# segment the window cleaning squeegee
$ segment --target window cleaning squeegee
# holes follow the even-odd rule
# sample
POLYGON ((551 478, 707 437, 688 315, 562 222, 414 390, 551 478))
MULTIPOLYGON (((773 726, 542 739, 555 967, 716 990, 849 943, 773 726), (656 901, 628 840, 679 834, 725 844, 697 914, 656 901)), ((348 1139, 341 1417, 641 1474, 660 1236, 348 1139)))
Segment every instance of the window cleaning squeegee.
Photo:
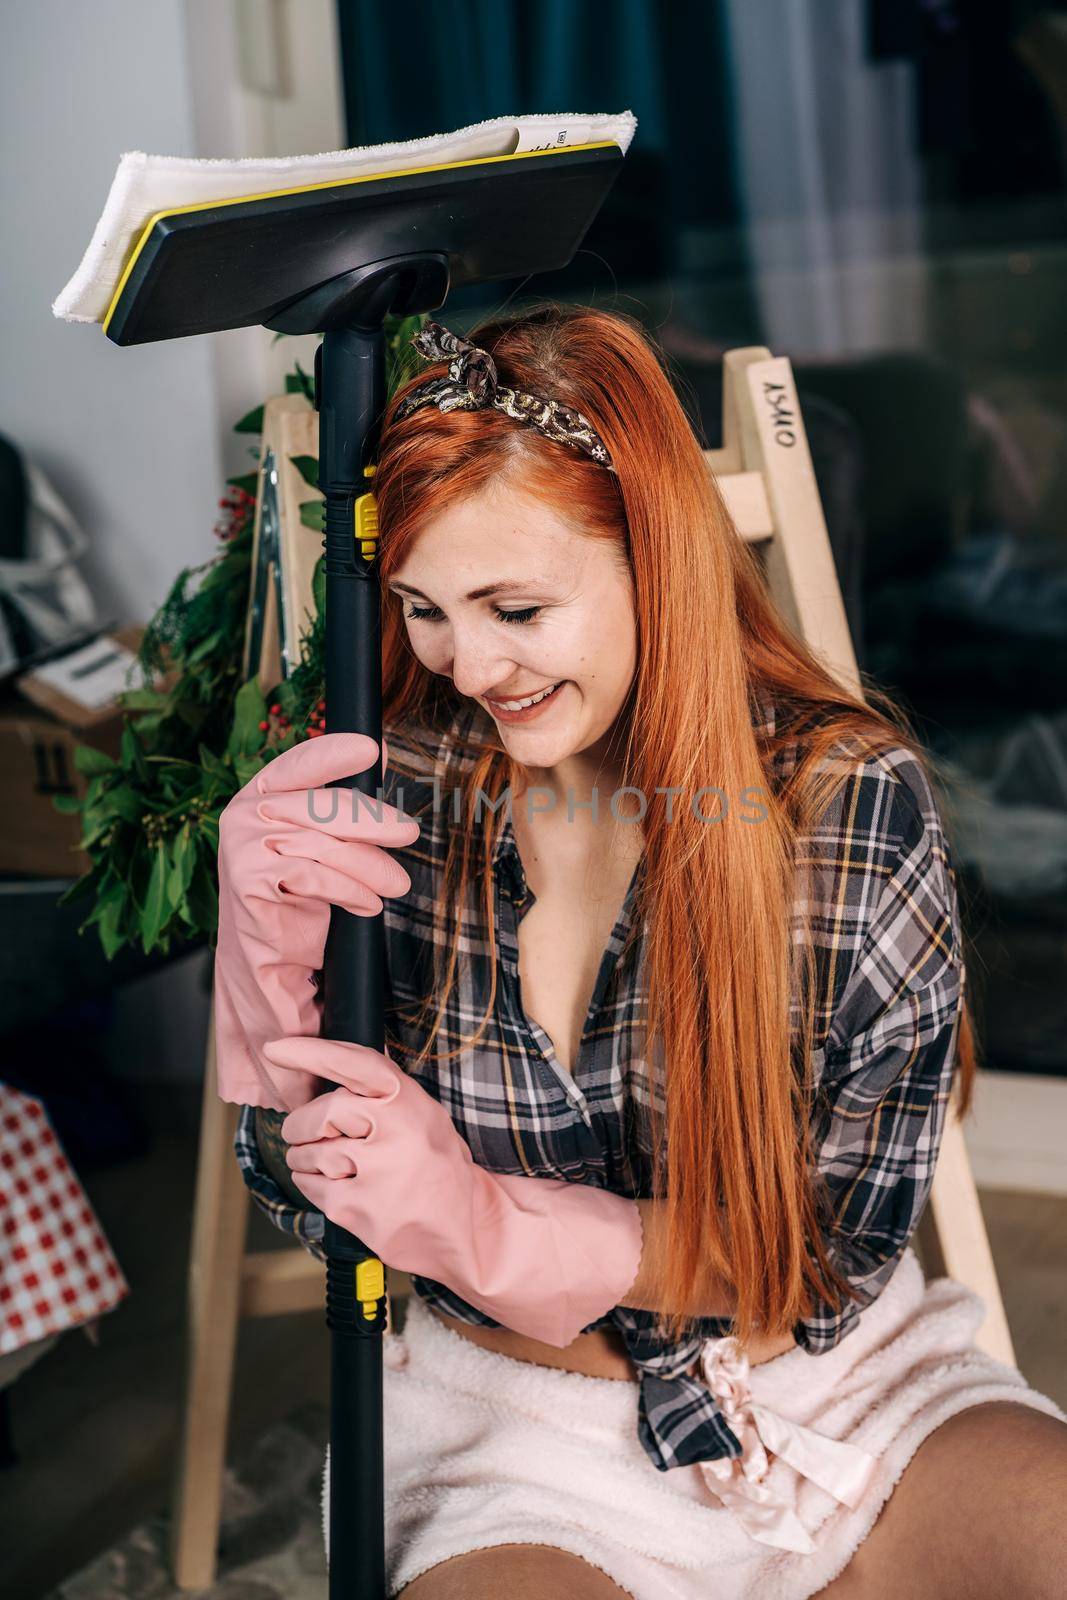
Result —
MULTIPOLYGON (((225 162, 124 155, 83 264, 52 307, 65 319, 100 322, 112 342, 131 345, 255 325, 290 334, 322 333, 314 370, 320 444, 319 485, 325 497, 326 697, 329 731, 357 731, 381 742, 380 592, 375 562, 377 525, 371 483, 386 394, 383 318, 438 310, 451 289, 562 268, 571 261, 620 168, 637 123, 627 114, 499 119, 446 135, 310 158, 225 162)), ((331 1334, 329 1594, 332 1600, 384 1600, 386 1593, 382 1443, 382 1347, 386 1294, 383 1265, 357 1240, 325 1218, 327 1321, 331 1334)), ((333 906, 324 967, 323 1036, 384 1050, 384 916, 360 917, 333 906)), ((383 778, 380 762, 342 783, 373 798, 383 778)))

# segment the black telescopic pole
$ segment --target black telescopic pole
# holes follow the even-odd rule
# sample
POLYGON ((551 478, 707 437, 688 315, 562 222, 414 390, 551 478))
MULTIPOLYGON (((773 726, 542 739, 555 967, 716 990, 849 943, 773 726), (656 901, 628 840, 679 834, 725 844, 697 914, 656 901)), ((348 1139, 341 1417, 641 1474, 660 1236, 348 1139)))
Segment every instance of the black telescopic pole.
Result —
MULTIPOLYGON (((365 733, 379 745, 379 757, 369 769, 337 782, 354 808, 378 798, 383 778, 380 756, 382 721, 381 603, 377 566, 377 512, 373 492, 374 462, 387 400, 384 318, 389 314, 406 315, 442 304, 449 288, 448 256, 434 252, 416 252, 365 264, 319 286, 271 320, 276 331, 300 333, 325 328, 315 361, 315 395, 319 418, 319 486, 325 498, 325 681, 328 731, 365 733)), ((384 1266, 372 1250, 325 1217, 324 1242, 327 1259, 327 1323, 331 1331, 329 1600, 385 1600, 382 1344, 387 1306, 384 1266)), ((384 1050, 386 973, 383 914, 357 917, 334 904, 324 956, 322 1037, 384 1050)))
MULTIPOLYGON (((385 402, 384 335, 379 318, 377 327, 341 329, 325 333, 316 360, 316 391, 320 420, 319 484, 325 496, 326 656, 326 704, 329 731, 358 731, 382 741, 380 593, 372 540, 359 538, 377 524, 358 526, 357 503, 373 486, 364 469, 371 465, 385 402)), ((327 1218, 324 1225, 327 1260, 327 1322, 331 1332, 329 1593, 332 1600, 385 1600, 382 1386, 382 1340, 386 1310, 384 1271, 374 1252, 327 1218)), ((382 915, 359 917, 333 906, 324 967, 323 1037, 384 1049, 384 932, 382 915)), ((374 798, 382 781, 380 758, 370 769, 341 781, 356 808, 359 793, 374 798)))

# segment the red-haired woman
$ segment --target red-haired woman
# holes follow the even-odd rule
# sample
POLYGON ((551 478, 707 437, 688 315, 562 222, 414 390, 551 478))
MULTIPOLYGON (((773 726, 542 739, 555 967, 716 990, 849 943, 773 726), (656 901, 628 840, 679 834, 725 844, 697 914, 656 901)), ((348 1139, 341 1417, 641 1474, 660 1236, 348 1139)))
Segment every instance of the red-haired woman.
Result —
POLYGON ((417 1600, 528 1595, 668 1597, 1053 1596, 1059 1582, 1067 1459, 1064 1412, 975 1345, 981 1300, 945 1277, 926 1283, 910 1241, 928 1195, 953 1085, 966 1110, 975 1069, 953 872, 923 751, 884 695, 851 696, 782 621, 726 511, 657 350, 629 316, 545 305, 462 338, 431 322, 414 341, 433 364, 392 398, 375 471, 384 613, 385 805, 345 810, 329 781, 370 766, 378 751, 360 735, 326 735, 277 757, 222 816, 216 1006, 221 1094, 245 1106, 237 1144, 246 1180, 273 1219, 318 1250, 323 1214, 348 1227, 415 1284, 403 1332, 385 1340, 389 1591, 417 1600), (320 1039, 317 982, 331 902, 385 917, 390 993, 386 1053, 320 1039))

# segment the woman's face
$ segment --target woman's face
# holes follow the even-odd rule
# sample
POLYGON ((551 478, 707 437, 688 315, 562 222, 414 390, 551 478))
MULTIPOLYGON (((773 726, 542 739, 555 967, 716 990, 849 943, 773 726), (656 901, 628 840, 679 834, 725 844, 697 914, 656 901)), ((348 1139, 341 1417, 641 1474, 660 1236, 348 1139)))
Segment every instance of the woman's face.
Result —
POLYGON ((403 601, 409 639, 416 656, 430 672, 450 677, 461 694, 478 700, 496 721, 505 750, 522 764, 546 769, 598 743, 614 727, 636 670, 637 642, 632 577, 608 540, 583 535, 548 508, 514 488, 497 485, 490 493, 451 507, 424 527, 388 585, 403 601), (520 709, 513 703, 542 695, 554 691, 534 705, 520 709))

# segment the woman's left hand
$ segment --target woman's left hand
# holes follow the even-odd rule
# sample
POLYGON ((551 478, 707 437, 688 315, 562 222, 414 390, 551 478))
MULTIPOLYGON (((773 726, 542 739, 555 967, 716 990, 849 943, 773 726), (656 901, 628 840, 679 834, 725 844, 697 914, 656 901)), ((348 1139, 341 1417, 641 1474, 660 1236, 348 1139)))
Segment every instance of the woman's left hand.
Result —
POLYGON ((291 1111, 280 1127, 294 1184, 325 1215, 363 1241, 389 1265, 443 1284, 503 1325, 560 1348, 617 1304, 636 1278, 643 1246, 640 1213, 636 1201, 585 1184, 523 1175, 494 1174, 477 1165, 445 1108, 384 1054, 363 1046, 311 1037, 289 1037, 265 1044, 262 1051, 271 1064, 342 1085, 291 1111))
POLYGON ((435 1278, 455 1253, 470 1250, 469 1235, 463 1236, 463 1217, 471 1218, 461 1199, 472 1183, 473 1157, 444 1107, 385 1054, 366 1046, 301 1036, 265 1044, 263 1053, 272 1064, 303 1071, 341 1085, 291 1112, 280 1125, 293 1182, 315 1207, 359 1238, 391 1265, 435 1278))

